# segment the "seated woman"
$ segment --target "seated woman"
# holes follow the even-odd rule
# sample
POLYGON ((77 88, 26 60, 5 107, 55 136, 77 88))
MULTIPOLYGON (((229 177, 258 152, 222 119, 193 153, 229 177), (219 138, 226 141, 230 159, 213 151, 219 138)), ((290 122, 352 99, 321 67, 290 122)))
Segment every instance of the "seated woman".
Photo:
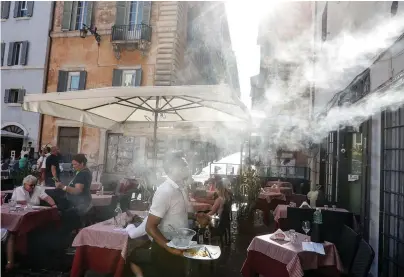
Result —
POLYGON ((92 175, 90 171, 87 167, 87 160, 84 154, 75 154, 72 159, 72 165, 76 173, 74 177, 68 185, 64 185, 63 183, 59 182, 55 184, 57 189, 62 189, 66 194, 66 198, 68 201, 70 206, 69 210, 64 213, 63 223, 66 231, 70 231, 75 229, 81 227, 81 216, 84 216, 92 207, 92 199, 90 189, 92 179, 92 175))
POLYGON ((40 200, 46 201, 51 207, 56 207, 55 201, 51 197, 46 194, 44 189, 38 186, 36 186, 37 182, 37 178, 31 175, 27 175, 23 180, 23 185, 16 188, 13 193, 11 200, 15 201, 19 204, 25 205, 27 204, 36 205, 40 205, 40 200))
POLYGON ((222 180, 221 180, 216 183, 216 192, 217 196, 213 205, 212 210, 206 214, 210 216, 213 215, 217 214, 220 216, 222 213, 226 201, 229 201, 229 195, 225 186, 224 185, 222 180))

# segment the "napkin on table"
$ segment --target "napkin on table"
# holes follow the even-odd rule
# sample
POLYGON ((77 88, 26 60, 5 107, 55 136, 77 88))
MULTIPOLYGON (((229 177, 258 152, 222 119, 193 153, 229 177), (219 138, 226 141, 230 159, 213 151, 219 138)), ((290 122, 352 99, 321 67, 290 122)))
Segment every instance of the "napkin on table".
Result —
POLYGON ((311 208, 311 206, 305 201, 301 204, 300 208, 311 208))
POLYGON ((274 240, 277 240, 290 241, 290 238, 280 229, 279 229, 273 233, 270 238, 274 240))

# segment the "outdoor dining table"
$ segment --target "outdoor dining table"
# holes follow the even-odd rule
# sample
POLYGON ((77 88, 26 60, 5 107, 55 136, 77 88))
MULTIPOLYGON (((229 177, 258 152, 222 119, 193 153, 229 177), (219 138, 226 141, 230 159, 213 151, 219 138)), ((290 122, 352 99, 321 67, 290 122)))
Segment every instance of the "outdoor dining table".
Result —
MULTIPOLYGON (((122 228, 115 227, 113 218, 105 221, 89 226, 81 230, 75 238, 72 245, 76 250, 70 274, 70 277, 80 277, 84 274, 86 270, 91 270, 101 274, 113 274, 114 277, 122 277, 124 272, 124 268, 127 258, 133 249, 147 246, 150 242, 147 236, 136 239, 130 239, 126 231, 122 228)), ((145 211, 131 211, 132 214, 136 214, 140 216, 145 216, 145 211)), ((123 221, 127 216, 125 212, 122 216, 123 221)))
MULTIPOLYGON (((287 217, 287 211, 288 205, 278 205, 274 211, 274 219, 276 223, 277 226, 275 227, 282 227, 279 223, 280 219, 286 219, 287 217)), ((328 208, 328 210, 330 210, 338 212, 349 212, 348 210, 341 208, 333 208, 335 209, 328 208)), ((353 220, 354 227, 356 228, 357 223, 355 217, 353 220)), ((324 207, 317 207, 320 209, 324 209, 324 207)))
POLYGON ((313 252, 303 251, 302 243, 308 236, 296 232, 297 237, 295 242, 277 241, 270 238, 271 234, 264 235, 255 237, 250 244, 247 250, 248 254, 246 259, 242 267, 241 272, 244 277, 251 277, 259 274, 265 277, 300 277, 304 276, 304 271, 309 270, 315 270, 319 269, 334 272, 336 267, 339 273, 343 271, 343 267, 335 245, 329 242, 323 243, 325 255, 321 255, 313 252))
POLYGON ((111 203, 113 198, 117 196, 109 194, 107 195, 104 194, 102 195, 93 194, 91 195, 92 199, 92 205, 95 207, 100 207, 109 206, 111 203))
POLYGON ((59 223, 60 219, 59 213, 57 208, 46 207, 42 207, 38 210, 28 210, 22 208, 16 211, 10 211, 10 207, 9 204, 3 204, 1 207, 1 227, 7 229, 11 233, 16 234, 16 246, 17 252, 24 254, 26 253, 27 242, 26 241, 28 233, 38 228, 51 224, 59 223))
POLYGON ((274 192, 264 191, 259 194, 259 199, 265 199, 269 204, 273 199, 277 199, 286 201, 286 199, 285 195, 280 192, 274 192))

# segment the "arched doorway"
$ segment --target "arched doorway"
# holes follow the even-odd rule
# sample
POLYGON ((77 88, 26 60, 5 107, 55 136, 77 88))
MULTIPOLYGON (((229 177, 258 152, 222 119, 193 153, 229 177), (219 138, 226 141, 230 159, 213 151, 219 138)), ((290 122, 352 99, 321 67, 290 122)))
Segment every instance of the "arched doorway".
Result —
POLYGON ((11 151, 15 151, 16 158, 20 156, 20 152, 22 149, 24 137, 24 130, 18 126, 14 125, 6 125, 8 126, 4 126, 1 130, 1 153, 2 159, 6 159, 11 157, 11 151))

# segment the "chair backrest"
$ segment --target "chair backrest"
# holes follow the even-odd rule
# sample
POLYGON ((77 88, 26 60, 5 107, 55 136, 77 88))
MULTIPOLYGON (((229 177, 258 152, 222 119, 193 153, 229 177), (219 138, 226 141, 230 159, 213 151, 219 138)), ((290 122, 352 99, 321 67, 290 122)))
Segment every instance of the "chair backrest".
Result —
POLYGON ((270 203, 268 204, 269 210, 275 210, 278 205, 287 205, 287 201, 279 199, 272 199, 270 203))
POLYGON ((349 272, 353 263, 356 254, 358 249, 360 240, 361 240, 360 235, 350 228, 348 226, 344 225, 340 233, 339 232, 339 237, 335 244, 339 254, 342 263, 346 272, 349 272))
POLYGON ((362 239, 361 239, 359 243, 359 246, 357 251, 351 268, 348 275, 351 277, 367 277, 371 266, 375 256, 375 254, 372 248, 367 242, 362 239))
POLYGON ((288 225, 290 228, 296 230, 294 231, 301 233, 305 233, 302 229, 302 222, 304 221, 308 221, 312 222, 313 217, 314 209, 307 209, 291 207, 287 207, 287 217, 288 225))
POLYGON ((299 194, 292 194, 290 197, 290 202, 292 202, 296 203, 296 206, 299 207, 300 207, 301 204, 305 201, 307 201, 307 195, 299 194))
POLYGON ((353 229, 353 213, 349 212, 332 210, 328 209, 323 209, 321 210, 323 222, 322 231, 323 239, 332 242, 336 242, 340 236, 341 233, 344 226, 345 225, 353 229))

